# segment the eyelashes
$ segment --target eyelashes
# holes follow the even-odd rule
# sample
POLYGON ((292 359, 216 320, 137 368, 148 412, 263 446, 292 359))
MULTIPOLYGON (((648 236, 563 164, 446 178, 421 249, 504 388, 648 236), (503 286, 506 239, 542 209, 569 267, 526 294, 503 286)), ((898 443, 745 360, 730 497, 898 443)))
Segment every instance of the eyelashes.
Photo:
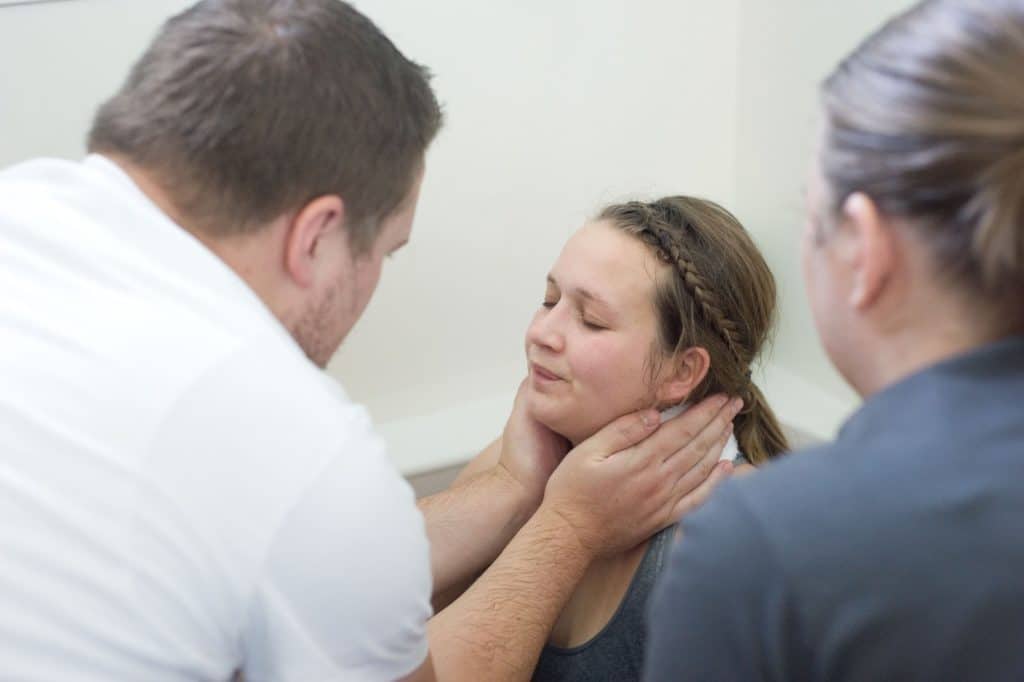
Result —
MULTIPOLYGON (((608 329, 608 327, 598 323, 587 320, 581 311, 579 317, 581 324, 587 329, 591 331, 604 331, 608 329)), ((543 300, 541 306, 549 311, 554 308, 558 301, 543 300)))

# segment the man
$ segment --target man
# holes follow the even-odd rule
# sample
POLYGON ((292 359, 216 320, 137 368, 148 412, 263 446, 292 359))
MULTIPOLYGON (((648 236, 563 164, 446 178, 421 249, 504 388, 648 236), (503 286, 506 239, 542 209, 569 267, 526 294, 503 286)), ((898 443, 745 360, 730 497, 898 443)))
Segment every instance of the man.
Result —
POLYGON ((383 258, 408 242, 428 147, 442 121, 423 69, 404 58, 366 18, 336 0, 209 0, 170 20, 93 123, 85 162, 33 161, 0 173, 0 488, 0 676, 16 679, 165 680, 227 679, 239 671, 251 680, 505 679, 527 677, 553 620, 591 557, 635 543, 703 499, 721 472, 708 478, 736 406, 721 398, 659 428, 653 412, 625 417, 564 457, 558 445, 516 409, 502 438, 500 465, 423 504, 426 529, 408 487, 394 472, 366 414, 320 371, 362 313, 376 286, 383 258), (487 568, 475 586, 430 623, 432 594, 487 568))

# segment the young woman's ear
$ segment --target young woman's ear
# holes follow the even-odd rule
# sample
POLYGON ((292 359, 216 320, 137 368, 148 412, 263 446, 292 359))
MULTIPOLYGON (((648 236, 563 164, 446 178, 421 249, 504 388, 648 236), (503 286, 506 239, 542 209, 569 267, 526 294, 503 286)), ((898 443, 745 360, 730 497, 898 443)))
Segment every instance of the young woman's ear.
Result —
POLYGON ((666 404, 673 405, 684 401, 705 378, 710 368, 710 357, 706 349, 699 347, 691 347, 680 353, 673 361, 673 373, 664 380, 659 388, 657 397, 659 404, 666 404))

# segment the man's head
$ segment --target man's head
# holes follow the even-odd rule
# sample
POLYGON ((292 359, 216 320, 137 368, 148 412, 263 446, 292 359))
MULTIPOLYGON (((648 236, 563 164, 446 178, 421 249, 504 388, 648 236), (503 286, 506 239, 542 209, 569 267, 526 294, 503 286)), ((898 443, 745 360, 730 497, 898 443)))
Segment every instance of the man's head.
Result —
POLYGON ((175 220, 211 247, 251 284, 318 365, 325 363, 364 308, 379 276, 380 258, 407 240, 423 171, 425 151, 441 126, 442 115, 425 70, 404 57, 378 28, 350 6, 337 0, 205 0, 168 21, 133 69, 121 90, 98 111, 89 139, 89 149, 120 162, 175 220))

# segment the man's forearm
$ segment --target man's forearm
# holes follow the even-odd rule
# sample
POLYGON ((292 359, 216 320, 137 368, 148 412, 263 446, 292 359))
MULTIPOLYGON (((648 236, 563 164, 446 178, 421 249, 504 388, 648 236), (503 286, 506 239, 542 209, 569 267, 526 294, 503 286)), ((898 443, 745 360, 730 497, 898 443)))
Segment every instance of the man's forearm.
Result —
POLYGON ((445 491, 420 500, 419 507, 424 516, 430 547, 432 572, 434 580, 433 590, 436 595, 479 574, 501 551, 534 511, 535 506, 521 486, 500 467, 494 467, 483 472, 475 474, 445 491))
POLYGON ((592 557, 579 541, 575 532, 564 518, 542 505, 489 568, 460 598, 429 622, 429 638, 438 679, 444 682, 456 680, 527 680, 531 677, 540 653, 558 616, 585 572, 592 557))

